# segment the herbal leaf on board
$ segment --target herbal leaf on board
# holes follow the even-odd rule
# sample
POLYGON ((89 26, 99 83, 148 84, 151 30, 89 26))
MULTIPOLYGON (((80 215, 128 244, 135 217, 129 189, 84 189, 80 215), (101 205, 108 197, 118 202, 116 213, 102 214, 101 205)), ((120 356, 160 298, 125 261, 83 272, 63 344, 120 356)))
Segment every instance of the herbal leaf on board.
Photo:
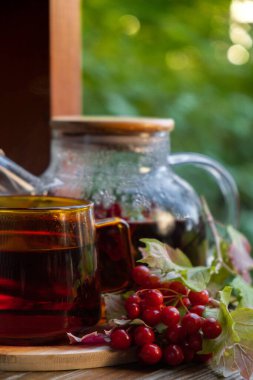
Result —
POLYGON ((67 333, 67 335, 69 339, 69 343, 72 344, 78 344, 76 343, 87 345, 95 345, 108 344, 109 340, 110 342, 109 334, 110 336, 110 331, 106 331, 102 332, 104 333, 95 331, 82 336, 81 338, 76 336, 71 333, 67 333))

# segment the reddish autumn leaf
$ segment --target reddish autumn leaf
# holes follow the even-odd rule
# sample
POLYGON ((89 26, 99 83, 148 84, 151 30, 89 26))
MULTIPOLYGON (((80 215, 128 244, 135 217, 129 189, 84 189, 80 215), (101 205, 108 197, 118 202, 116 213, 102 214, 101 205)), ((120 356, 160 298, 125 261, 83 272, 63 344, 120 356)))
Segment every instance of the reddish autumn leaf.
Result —
POLYGON ((246 282, 251 282, 250 271, 253 267, 253 260, 250 254, 251 252, 251 247, 249 242, 245 236, 233 228, 234 227, 228 226, 227 230, 231 240, 231 244, 229 248, 228 254, 231 260, 233 265, 239 274, 243 277, 246 282))
POLYGON ((111 333, 106 331, 103 333, 99 333, 101 332, 94 331, 94 332, 87 334, 81 337, 78 337, 70 333, 67 333, 67 335, 69 339, 70 344, 75 344, 79 343, 86 345, 91 345, 108 344, 109 340, 110 342, 109 333, 111 333))

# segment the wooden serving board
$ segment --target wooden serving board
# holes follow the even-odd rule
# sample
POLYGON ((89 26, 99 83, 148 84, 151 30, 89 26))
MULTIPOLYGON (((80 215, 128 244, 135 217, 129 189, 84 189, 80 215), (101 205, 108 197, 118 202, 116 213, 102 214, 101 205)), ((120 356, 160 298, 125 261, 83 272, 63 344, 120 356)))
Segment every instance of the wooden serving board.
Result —
POLYGON ((108 346, 86 347, 82 345, 64 345, 60 346, 21 347, 15 346, 0 346, 0 370, 9 371, 49 371, 68 370, 92 368, 111 366, 128 363, 136 361, 136 356, 134 350, 122 351, 117 351, 111 350, 108 346))

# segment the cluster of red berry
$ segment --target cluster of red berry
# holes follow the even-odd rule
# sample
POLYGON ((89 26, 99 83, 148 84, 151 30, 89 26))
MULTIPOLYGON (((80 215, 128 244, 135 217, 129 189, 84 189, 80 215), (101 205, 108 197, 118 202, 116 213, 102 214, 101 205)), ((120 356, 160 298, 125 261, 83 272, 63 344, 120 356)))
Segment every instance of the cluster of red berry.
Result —
POLYGON ((178 365, 183 362, 189 362, 196 359, 203 362, 209 360, 211 355, 197 354, 201 351, 203 338, 208 339, 213 339, 218 337, 221 333, 222 329, 220 324, 215 318, 204 318, 203 314, 205 307, 209 302, 209 295, 207 290, 197 292, 190 290, 178 281, 172 281, 160 284, 158 276, 156 280, 145 265, 141 265, 134 268, 133 273, 133 278, 138 288, 135 293, 128 297, 125 302, 125 307, 128 318, 132 320, 138 318, 142 319, 146 324, 135 327, 130 325, 127 329, 119 328, 112 331, 111 336, 111 347, 115 349, 127 349, 133 344, 138 347, 138 356, 141 361, 148 364, 156 364, 162 359, 168 364, 173 366, 178 365), (157 325, 164 327, 161 332, 157 325))

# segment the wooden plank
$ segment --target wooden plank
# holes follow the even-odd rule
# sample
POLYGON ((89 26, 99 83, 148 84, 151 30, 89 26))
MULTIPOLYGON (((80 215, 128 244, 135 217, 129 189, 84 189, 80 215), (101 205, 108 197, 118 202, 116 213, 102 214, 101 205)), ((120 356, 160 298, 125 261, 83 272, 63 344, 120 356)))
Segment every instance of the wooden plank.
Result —
POLYGON ((61 0, 50 0, 50 57, 51 79, 51 112, 52 116, 81 114, 82 105, 81 104, 81 54, 81 9, 80 0, 63 1, 61 0))
MULTIPOLYGON (((92 380, 102 380, 106 379, 115 380, 172 380, 178 379, 183 380, 217 380, 221 380, 221 378, 206 366, 186 365, 175 368, 162 368, 155 366, 156 367, 141 366, 137 364, 132 364, 130 365, 123 365, 115 367, 110 367, 91 369, 84 369, 72 371, 44 372, 0 372, 0 380, 16 380, 20 379, 25 380, 92 380)), ((239 380, 242 378, 237 374, 225 378, 228 380, 239 380)))
POLYGON ((128 363, 136 361, 136 356, 134 350, 120 351, 116 351, 112 350, 107 346, 89 347, 85 347, 81 345, 62 345, 57 346, 36 346, 32 347, 24 346, 0 346, 0 370, 15 371, 52 371, 77 369, 92 368, 110 366, 116 365, 124 363, 128 363))

